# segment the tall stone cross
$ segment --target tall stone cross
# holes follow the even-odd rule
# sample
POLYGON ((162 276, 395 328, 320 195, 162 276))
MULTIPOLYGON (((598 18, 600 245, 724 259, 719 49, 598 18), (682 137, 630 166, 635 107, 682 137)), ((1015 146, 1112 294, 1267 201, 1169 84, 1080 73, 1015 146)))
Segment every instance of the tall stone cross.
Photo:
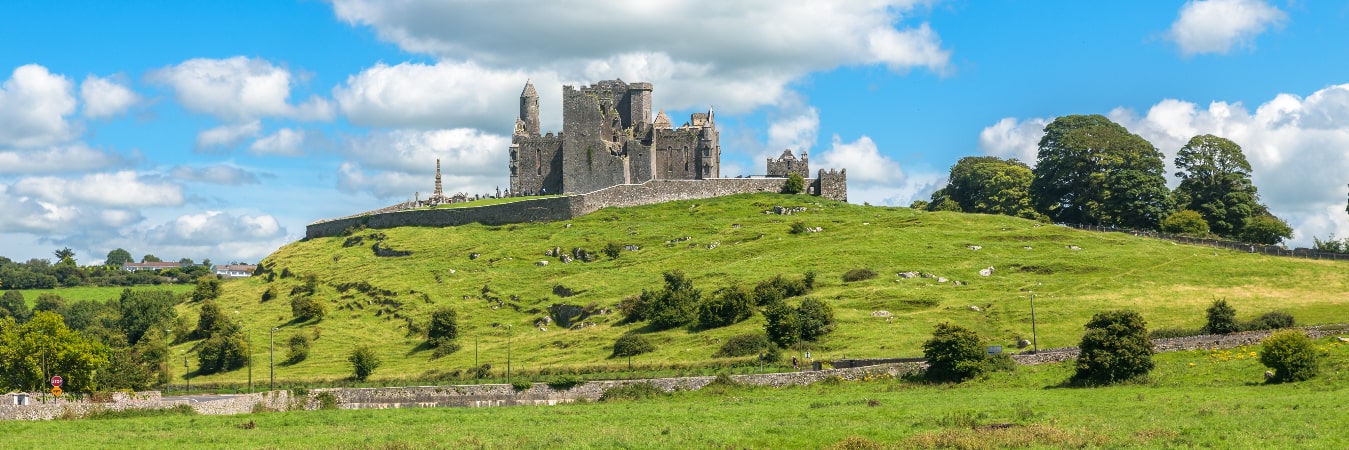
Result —
POLYGON ((435 188, 433 198, 439 198, 443 197, 440 161, 437 157, 436 163, 435 188))

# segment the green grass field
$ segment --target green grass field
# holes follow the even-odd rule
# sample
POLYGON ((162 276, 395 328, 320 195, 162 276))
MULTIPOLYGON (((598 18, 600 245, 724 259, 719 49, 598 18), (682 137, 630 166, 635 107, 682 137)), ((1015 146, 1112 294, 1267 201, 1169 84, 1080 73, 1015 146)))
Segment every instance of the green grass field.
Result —
POLYGON ((846 441, 878 445, 841 448, 1344 448, 1349 447, 1349 408, 1343 400, 1349 397, 1349 346, 1330 338, 1316 342, 1323 359, 1319 376, 1307 382, 1278 385, 1261 384, 1263 368, 1251 354, 1260 348, 1157 354, 1157 367, 1144 382, 1103 388, 1065 388, 1058 385, 1071 375, 1071 363, 1020 367, 1013 373, 998 373, 959 385, 929 385, 891 379, 781 388, 747 387, 711 388, 650 399, 534 407, 308 411, 257 413, 234 416, 166 416, 116 419, 6 423, 5 440, 36 448, 752 448, 824 448, 846 441))
MULTIPOLYGON (((754 283, 777 274, 796 277, 809 270, 818 274, 815 296, 833 305, 838 329, 811 348, 814 358, 917 356, 935 324, 948 320, 977 331, 991 344, 1011 348, 1018 338, 1031 338, 1030 296, 1034 294, 1040 348, 1075 346, 1090 315, 1106 309, 1129 308, 1140 311, 1152 327, 1201 327, 1205 309, 1215 298, 1226 298, 1244 321, 1276 308, 1291 313, 1302 324, 1349 322, 1349 265, 1248 254, 1113 233, 1085 232, 1003 216, 924 212, 903 208, 850 205, 807 196, 756 194, 599 211, 567 222, 360 231, 362 243, 345 248, 346 237, 321 238, 289 244, 264 260, 265 267, 298 275, 273 281, 282 297, 262 304, 260 298, 270 285, 264 277, 226 281, 220 308, 243 322, 254 344, 255 384, 266 371, 269 330, 276 328, 277 360, 284 358, 281 343, 292 334, 318 335, 307 361, 275 369, 278 381, 310 384, 349 377, 346 356, 355 345, 370 345, 385 361, 372 377, 377 384, 437 380, 474 366, 476 341, 479 361, 493 364, 495 377, 505 370, 508 338, 515 373, 624 371, 627 361, 608 358, 614 339, 627 332, 646 332, 644 323, 620 324, 618 314, 591 316, 597 326, 574 330, 533 326, 553 303, 614 308, 623 297, 660 287, 662 271, 683 269, 706 296, 729 283, 754 283), (419 334, 409 332, 407 319, 421 324, 441 304, 459 310, 462 351, 434 360, 419 334), (319 323, 293 323, 288 294, 308 274, 321 282, 317 295, 328 306, 328 316, 319 323), (553 247, 599 252, 607 242, 642 247, 613 259, 565 264, 543 253, 553 247), (395 294, 381 299, 335 286, 360 281, 395 294), (383 235, 382 246, 413 253, 403 257, 376 257, 370 235, 383 235), (873 268, 880 277, 846 284, 840 275, 854 268, 873 268), (922 271, 950 279, 899 279, 897 272, 922 271), (789 235, 790 225, 798 220, 824 232, 789 235), (764 214, 775 206, 808 208, 794 215, 764 214), (557 285, 577 292, 566 299, 553 293, 557 285), (891 321, 871 315, 881 309, 896 315, 891 321), (982 278, 977 271, 992 266, 994 275, 982 278)), ((710 358, 724 340, 734 335, 763 332, 763 318, 759 316, 729 327, 702 331, 678 329, 649 333, 659 350, 633 359, 634 366, 672 370, 730 365, 737 362, 710 358)), ((243 383, 245 370, 193 378, 195 383, 243 383)), ((174 346, 174 355, 190 350, 196 341, 174 346)), ((195 319, 195 305, 183 305, 181 312, 195 319)))
MULTIPOLYGON (((118 299, 124 289, 128 288, 119 286, 101 287, 87 286, 89 287, 67 287, 51 289, 36 289, 20 290, 31 307, 39 295, 46 293, 59 295, 68 302, 87 300, 102 302, 118 299)), ((133 290, 154 289, 169 290, 176 294, 193 291, 194 285, 189 284, 167 284, 154 286, 134 286, 129 288, 133 290)))

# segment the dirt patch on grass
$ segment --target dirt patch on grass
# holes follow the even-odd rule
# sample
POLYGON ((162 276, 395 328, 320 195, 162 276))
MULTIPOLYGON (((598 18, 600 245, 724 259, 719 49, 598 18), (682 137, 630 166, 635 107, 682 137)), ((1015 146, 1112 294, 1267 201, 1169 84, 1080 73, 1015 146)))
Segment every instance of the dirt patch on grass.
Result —
POLYGON ((960 449, 964 450, 1037 447, 1074 448, 1097 447, 1104 446, 1109 442, 1105 436, 1087 432, 1077 433, 1069 432, 1055 427, 1043 425, 1024 426, 980 427, 976 429, 967 428, 928 432, 915 435, 900 442, 898 448, 947 449, 960 449))

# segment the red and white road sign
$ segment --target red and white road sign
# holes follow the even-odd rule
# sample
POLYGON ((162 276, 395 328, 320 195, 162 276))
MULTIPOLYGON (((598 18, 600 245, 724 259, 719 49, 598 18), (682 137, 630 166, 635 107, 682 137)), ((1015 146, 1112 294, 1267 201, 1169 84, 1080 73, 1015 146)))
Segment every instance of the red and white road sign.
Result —
POLYGON ((52 377, 51 381, 51 385, 55 387, 59 387, 63 384, 63 380, 61 376, 57 375, 52 377))

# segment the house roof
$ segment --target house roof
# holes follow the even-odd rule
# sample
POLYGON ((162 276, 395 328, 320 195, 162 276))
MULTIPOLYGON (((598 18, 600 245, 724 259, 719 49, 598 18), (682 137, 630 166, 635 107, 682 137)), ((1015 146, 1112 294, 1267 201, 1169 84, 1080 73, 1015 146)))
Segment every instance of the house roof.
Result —
POLYGON ((152 270, 162 269, 177 268, 182 266, 182 264, 178 262, 149 262, 137 263, 131 262, 133 263, 126 263, 122 266, 125 268, 131 268, 154 269, 152 270))

